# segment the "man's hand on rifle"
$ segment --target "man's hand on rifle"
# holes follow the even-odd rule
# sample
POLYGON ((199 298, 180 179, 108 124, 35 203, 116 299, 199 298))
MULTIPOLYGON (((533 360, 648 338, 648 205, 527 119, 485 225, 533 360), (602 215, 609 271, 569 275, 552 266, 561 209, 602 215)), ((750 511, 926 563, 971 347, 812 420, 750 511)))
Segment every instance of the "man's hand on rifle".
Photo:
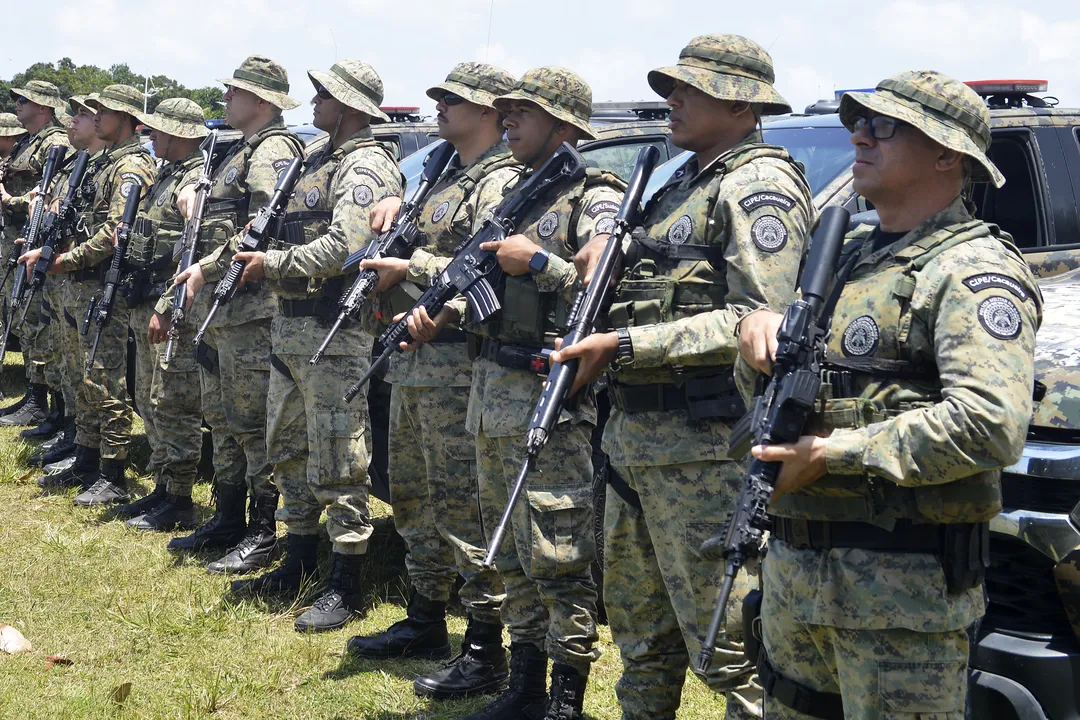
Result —
POLYGON ((803 436, 795 443, 752 447, 752 453, 755 458, 764 462, 781 462, 783 465, 777 480, 772 497, 774 502, 786 494, 797 491, 815 482, 826 474, 826 439, 814 436, 803 436))
POLYGON ((614 332, 592 334, 564 350, 562 348, 562 338, 557 338, 555 342, 556 350, 549 356, 552 363, 558 362, 564 364, 573 359, 579 359, 578 367, 570 393, 571 397, 582 387, 600 375, 615 357, 618 346, 618 335, 614 332))
POLYGON ((191 220, 193 215, 196 197, 196 185, 190 184, 180 190, 177 195, 177 207, 184 218, 189 221, 191 220))
MULTIPOLYGON (((41 249, 35 248, 19 256, 18 262, 24 264, 27 281, 32 279, 35 266, 41 254, 41 249)), ((53 269, 56 264, 57 258, 54 258, 48 271, 51 274, 55 273, 53 269)))
MULTIPOLYGON (((590 283, 610 235, 605 234, 593 237, 574 257, 574 263, 579 277, 586 286, 590 283)), ((618 277, 621 275, 622 258, 621 252, 611 276, 610 286, 614 286, 618 277)))
POLYGON ((257 282, 265 277, 265 252, 239 252, 234 255, 234 261, 243 262, 245 266, 238 283, 238 289, 250 282, 257 282))
POLYGON ((757 310, 743 317, 739 324, 739 351, 743 358, 754 370, 771 375, 778 346, 777 334, 784 316, 768 310, 757 310))
POLYGON ((495 252, 498 263, 509 276, 520 276, 529 272, 529 264, 534 255, 542 248, 523 235, 517 234, 500 241, 490 241, 480 244, 480 250, 495 252))
POLYGON ((399 211, 402 204, 402 200, 394 195, 383 199, 376 204, 371 210, 369 215, 370 225, 373 231, 380 234, 388 231, 391 227, 399 211))
MULTIPOLYGON (((453 307, 446 305, 432 320, 423 306, 413 309, 407 320, 407 326, 413 342, 400 342, 401 351, 414 352, 422 345, 433 341, 444 328, 451 324, 456 324, 460 319, 460 313, 453 307)), ((394 322, 399 322, 407 314, 401 313, 394 317, 394 322)))
POLYGON ((147 334, 148 342, 153 345, 159 344, 165 341, 172 325, 170 316, 155 312, 149 322, 147 334))
POLYGON ((198 263, 194 263, 185 270, 177 275, 174 279, 174 287, 181 284, 186 284, 185 301, 185 309, 189 309, 196 295, 206 283, 201 267, 198 263))
POLYGON ((408 259, 390 258, 384 258, 364 260, 360 264, 360 268, 374 270, 378 273, 378 282, 373 293, 383 293, 399 284, 405 279, 409 263, 408 259))

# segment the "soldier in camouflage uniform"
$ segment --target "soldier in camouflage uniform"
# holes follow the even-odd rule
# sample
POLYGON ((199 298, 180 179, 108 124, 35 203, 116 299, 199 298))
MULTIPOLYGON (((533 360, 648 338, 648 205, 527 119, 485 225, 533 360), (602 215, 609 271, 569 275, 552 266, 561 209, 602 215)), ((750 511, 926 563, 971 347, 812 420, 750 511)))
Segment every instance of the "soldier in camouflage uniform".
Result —
MULTIPOLYGON (((7 164, 3 187, 0 191, 0 203, 4 216, 4 234, 0 252, 5 258, 9 256, 31 211, 31 191, 37 188, 49 152, 55 145, 68 146, 65 130, 56 118, 66 106, 56 85, 43 81, 31 80, 22 88, 11 88, 10 95, 16 102, 16 116, 28 133, 15 149, 7 164)), ((15 426, 36 425, 44 421, 49 409, 49 394, 44 373, 44 364, 35 353, 35 345, 42 328, 36 307, 26 314, 26 319, 16 331, 24 357, 28 383, 27 393, 20 401, 0 410, 0 426, 15 426)), ((61 403, 59 395, 54 395, 54 402, 61 403)), ((5 298, 11 295, 4 287, 5 298)))
MULTIPOLYGON (((213 432, 216 514, 192 535, 170 541, 168 548, 178 550, 213 548, 242 551, 245 571, 270 564, 276 545, 274 514, 279 500, 266 450, 267 402, 271 377, 271 323, 278 307, 273 291, 263 283, 250 283, 218 312, 200 350, 200 375, 203 415, 213 432), (245 500, 250 494, 249 523, 245 522, 245 500)), ((244 227, 270 200, 279 176, 294 158, 303 156, 303 142, 285 126, 280 114, 300 104, 288 95, 288 75, 283 67, 269 58, 257 55, 247 58, 230 78, 219 80, 226 85, 226 121, 243 132, 245 141, 238 143, 215 170, 199 241, 202 260, 176 279, 186 283, 189 302, 206 282, 216 282, 228 268, 244 227)), ((200 327, 210 309, 210 292, 195 298, 188 317, 192 327, 200 327)), ((196 191, 190 185, 181 190, 178 202, 186 216, 190 213, 196 191)), ((169 314, 172 300, 168 294, 160 300, 156 311, 169 314)), ((216 573, 230 571, 222 562, 216 561, 207 568, 216 573)))
POLYGON ((136 403, 142 417, 151 455, 147 470, 155 474, 155 491, 114 511, 118 517, 129 518, 128 525, 140 530, 163 531, 177 528, 192 529, 197 525, 191 496, 202 446, 202 416, 197 365, 190 351, 194 330, 185 322, 179 341, 181 349, 165 364, 161 345, 170 327, 170 317, 155 312, 155 304, 161 297, 177 267, 174 249, 184 229, 184 217, 175 203, 178 190, 194 182, 202 171, 203 158, 198 145, 208 133, 202 108, 190 99, 174 98, 161 101, 153 114, 139 114, 139 119, 150 129, 155 155, 165 161, 140 209, 129 238, 119 298, 130 310, 129 327, 136 339, 136 403))
MULTIPOLYGON (((1030 415, 1035 337, 1041 318, 1041 295, 1029 267, 1006 233, 973 217, 961 193, 967 181, 1004 185, 1004 178, 985 155, 990 139, 988 110, 976 93, 962 83, 934 71, 912 71, 885 79, 873 93, 846 93, 839 113, 855 144, 854 189, 876 205, 881 226, 856 228, 846 244, 846 278, 832 319, 818 416, 797 444, 753 448, 755 458, 783 463, 771 506, 776 519, 763 567, 763 638, 767 656, 760 665, 767 717, 799 720, 816 717, 872 719, 908 717, 964 718, 968 687, 969 627, 984 614, 983 576, 989 520, 1001 510, 1000 470, 1020 458, 1030 415)), ((744 337, 759 326, 743 325, 744 357, 758 370, 768 369, 769 353, 755 352, 763 340, 744 337)))
MULTIPOLYGON (((296 597, 316 570, 320 516, 325 509, 332 548, 328 588, 294 623, 298 631, 326 631, 342 627, 360 607, 360 563, 371 534, 367 472, 369 456, 365 435, 368 414, 366 396, 347 406, 340 400, 353 380, 367 370, 372 342, 359 326, 343 327, 319 364, 309 363, 337 312, 337 301, 356 275, 341 274, 346 258, 375 239, 367 218, 375 202, 402 193, 401 177, 392 154, 374 139, 370 125, 390 119, 378 108, 383 98, 383 83, 371 65, 355 60, 341 60, 328 71, 308 71, 314 87, 314 124, 329 133, 329 143, 308 159, 286 211, 282 229, 267 252, 239 252, 234 259, 246 263, 242 283, 265 280, 275 297, 277 310, 271 328, 273 355, 267 407, 267 444, 283 506, 277 516, 287 524, 289 540, 285 562, 277 569, 256 579, 234 582, 233 589, 296 597)), ((224 572, 245 571, 246 552, 243 545, 220 561, 224 572)))
MULTIPOLYGON (((590 567, 594 558, 590 433, 596 421, 596 406, 590 395, 565 413, 537 464, 513 516, 513 545, 505 545, 495 563, 507 592, 500 612, 512 639, 509 690, 468 720, 491 720, 497 718, 579 718, 591 663, 597 658, 596 593, 590 567), (549 653, 554 659, 550 697, 546 697, 546 667, 549 653)), ((607 237, 626 186, 615 176, 590 168, 585 179, 564 186, 535 204, 520 224, 521 231, 505 239, 482 246, 494 252, 507 277, 497 290, 502 310, 484 325, 466 321, 474 363, 466 428, 476 436, 482 516, 499 518, 524 458, 527 426, 544 380, 529 361, 513 364, 509 357, 535 358, 553 346, 579 284, 571 258, 594 237, 607 237)), ((506 114, 507 141, 515 158, 528 168, 538 169, 562 143, 594 138, 588 123, 592 105, 590 88, 579 76, 563 68, 546 67, 528 71, 509 93, 495 99, 495 107, 506 114)), ((409 320, 414 336, 428 341, 439 328, 464 316, 463 301, 450 304, 433 320, 419 311, 409 320)), ((505 187, 505 194, 514 193, 514 183, 505 187)))
MULTIPOLYGON (((451 652, 444 615, 459 572, 466 580, 458 592, 470 619, 460 656, 447 667, 416 680, 414 687, 419 694, 446 699, 503 689, 508 672, 499 610, 504 590, 496 572, 481 565, 485 544, 475 472, 475 438, 466 428, 472 366, 463 332, 450 330, 436 342, 422 346, 415 354, 394 354, 385 380, 392 383, 390 442, 391 501, 395 526, 409 548, 406 563, 413 589, 406 617, 378 635, 350 639, 349 653, 364 658, 445 657, 451 652)), ((388 306, 380 314, 387 319, 411 307, 419 289, 428 287, 476 225, 502 197, 502 191, 522 170, 503 140, 502 115, 494 108, 493 99, 512 90, 515 78, 497 67, 478 63, 461 63, 439 84, 426 92, 436 103, 441 138, 453 144, 457 153, 419 211, 418 225, 426 244, 409 258, 365 261, 365 266, 380 270, 379 304, 388 306), (411 285, 411 293, 396 286, 399 280, 411 285)), ((401 203, 396 198, 383 201, 371 215, 376 230, 387 230, 401 203)))
MULTIPOLYGON (((103 272, 112 259, 115 232, 127 198, 132 191, 143 194, 152 182, 155 169, 152 157, 141 145, 135 131, 143 99, 141 92, 129 86, 119 84, 107 86, 97 97, 87 99, 86 104, 95 110, 95 132, 107 145, 94 167, 93 181, 95 192, 87 223, 88 238, 54 257, 49 269, 50 274, 69 273, 74 295, 83 299, 100 294, 103 272)), ((76 498, 75 503, 85 507, 123 502, 128 498, 124 473, 130 441, 132 417, 126 386, 127 324, 129 313, 121 302, 113 305, 111 319, 101 336, 93 367, 83 370, 83 380, 77 392, 77 459, 62 483, 92 485, 76 498)), ((78 336, 82 353, 88 353, 94 332, 78 336)), ((23 257, 28 266, 36 262, 40 250, 32 250, 23 257)))
MULTIPOLYGON (((674 719, 690 657, 696 657, 722 582, 722 564, 701 558, 699 545, 716 534, 733 506, 745 465, 727 459, 726 446, 732 425, 745 413, 732 374, 738 352, 736 327, 742 317, 759 308, 782 308, 793 299, 805 239, 813 218, 812 195, 801 168, 782 148, 763 144, 758 126, 760 115, 791 112, 787 102, 774 90, 771 57, 753 41, 736 35, 707 35, 694 38, 681 52, 678 64, 649 73, 650 86, 668 101, 673 143, 696 153, 651 200, 642 219, 644 234, 634 234, 608 316, 615 332, 594 335, 558 358, 586 357, 576 382, 582 383, 609 361, 615 362, 609 381, 614 405, 602 440, 613 470, 605 517, 605 603, 613 636, 622 656, 623 674, 616 688, 625 720, 674 719)), ((705 683, 727 697, 727 718, 760 716, 760 689, 752 681, 753 667, 742 655, 740 604, 748 586, 733 592, 728 629, 705 683)), ((596 242, 582 255, 596 258, 603 246, 596 242)))
MULTIPOLYGON (((12 113, 0 113, 0 187, 3 187, 3 182, 9 171, 11 162, 14 158, 15 151, 21 149, 28 140, 28 133, 19 121, 18 117, 12 113)), ((0 211, 0 254, 6 258, 9 251, 6 230, 8 219, 6 213, 0 211)), ((9 283, 0 288, 3 299, 10 296, 9 283)), ((0 304, 0 308, 6 309, 6 304, 0 304)))

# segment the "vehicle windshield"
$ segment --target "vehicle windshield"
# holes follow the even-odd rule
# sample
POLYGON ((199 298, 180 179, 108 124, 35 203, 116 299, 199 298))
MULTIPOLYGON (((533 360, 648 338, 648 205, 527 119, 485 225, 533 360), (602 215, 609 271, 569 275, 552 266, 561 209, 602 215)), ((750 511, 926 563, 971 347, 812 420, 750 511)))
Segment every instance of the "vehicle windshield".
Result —
POLYGON ((400 171, 406 180, 406 198, 419 180, 420 175, 422 174, 426 158, 444 141, 439 139, 411 154, 400 161, 399 166, 400 171))

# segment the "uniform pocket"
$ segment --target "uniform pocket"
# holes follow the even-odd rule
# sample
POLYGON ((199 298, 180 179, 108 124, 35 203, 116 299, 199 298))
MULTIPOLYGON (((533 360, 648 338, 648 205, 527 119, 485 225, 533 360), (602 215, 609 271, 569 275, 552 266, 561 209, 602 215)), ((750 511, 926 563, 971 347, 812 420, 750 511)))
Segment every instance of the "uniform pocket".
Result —
POLYGON ((531 576, 540 579, 551 579, 584 574, 588 571, 595 557, 595 538, 593 532, 593 507, 591 486, 567 488, 537 489, 526 490, 530 511, 531 535, 531 576))
POLYGON ((883 662, 878 663, 879 690, 883 720, 961 720, 964 716, 967 693, 967 665, 965 661, 942 662, 883 662))
POLYGON ((320 484, 331 485, 353 485, 365 483, 369 456, 365 436, 364 424, 359 416, 348 413, 319 413, 317 417, 317 436, 314 440, 320 471, 320 484))

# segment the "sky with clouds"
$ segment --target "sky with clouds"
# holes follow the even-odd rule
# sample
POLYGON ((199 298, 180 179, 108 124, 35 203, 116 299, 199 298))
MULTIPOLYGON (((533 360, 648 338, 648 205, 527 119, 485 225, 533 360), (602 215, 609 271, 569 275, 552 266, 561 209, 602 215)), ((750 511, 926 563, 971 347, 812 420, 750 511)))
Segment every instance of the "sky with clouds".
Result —
MULTIPOLYGON (((386 87, 385 105, 420 105, 427 114, 434 110, 423 91, 446 75, 456 61, 475 60, 492 62, 516 74, 539 65, 562 65, 575 70, 591 84, 595 100, 659 100, 648 87, 645 74, 652 68, 673 63, 690 37, 704 33, 738 33, 754 39, 772 54, 779 90, 797 110, 837 89, 871 87, 882 78, 904 69, 936 69, 965 80, 1008 78, 1045 78, 1063 106, 1080 107, 1080 1, 1056 0, 1023 3, 988 0, 885 0, 858 2, 772 0, 764 3, 691 0, 396 0, 233 0, 173 2, 121 0, 54 0, 44 22, 35 2, 10 3, 3 14, 6 28, 33 28, 35 32, 5 32, 0 48, 0 77, 8 78, 35 62, 64 58, 105 67, 125 61, 138 74, 166 74, 193 88, 230 74, 248 54, 266 54, 287 66, 295 98, 307 102, 312 93, 305 70, 328 67, 338 58, 354 58, 370 62, 380 74, 386 87)), ((308 122, 311 111, 306 104, 286 115, 290 123, 308 122)))

